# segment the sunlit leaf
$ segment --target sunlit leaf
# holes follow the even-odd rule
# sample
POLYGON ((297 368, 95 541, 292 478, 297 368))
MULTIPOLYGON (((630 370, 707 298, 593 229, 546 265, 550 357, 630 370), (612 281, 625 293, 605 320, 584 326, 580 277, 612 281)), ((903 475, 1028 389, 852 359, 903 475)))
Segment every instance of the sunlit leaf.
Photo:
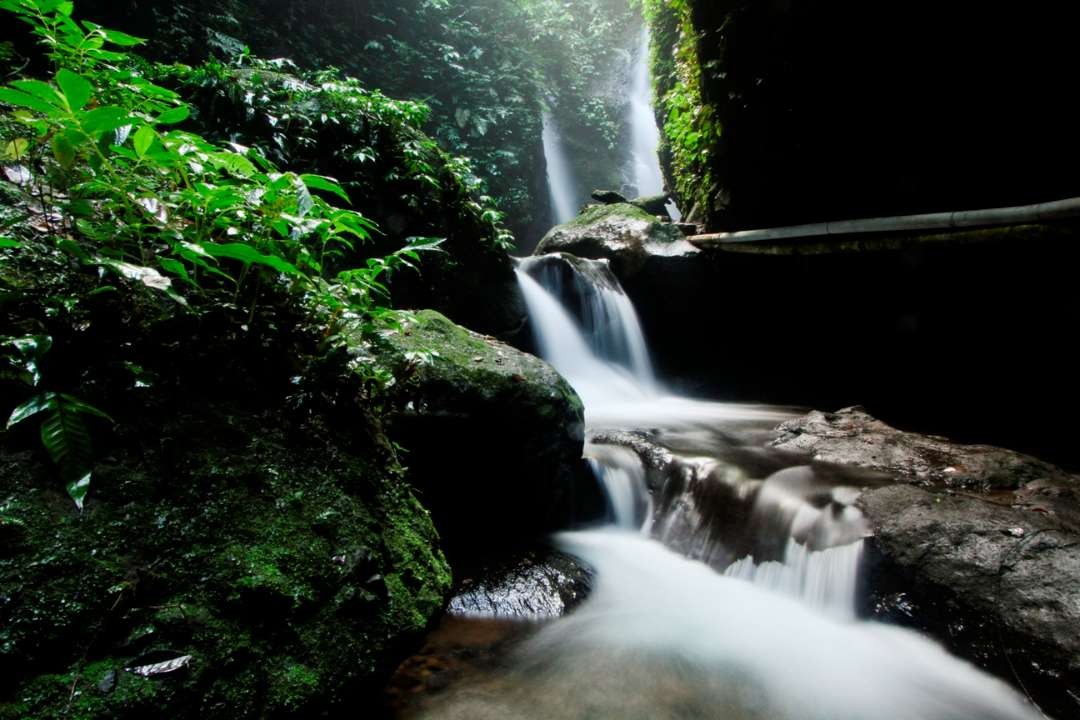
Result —
POLYGON ((246 264, 255 264, 267 266, 287 275, 301 275, 302 273, 292 264, 280 257, 262 254, 249 245, 242 243, 203 243, 201 247, 208 254, 215 257, 234 259, 246 264))
POLYGON ((42 412, 54 409, 59 401, 56 393, 48 392, 36 396, 21 404, 13 410, 6 424, 6 428, 10 429, 16 425, 42 412))
POLYGON ((167 110, 159 115, 155 121, 158 124, 163 124, 167 125, 180 123, 187 119, 190 115, 190 108, 186 105, 183 105, 167 110))
POLYGON ((70 108, 75 111, 83 109, 94 93, 93 85, 83 77, 62 67, 56 75, 56 81, 63 92, 70 108))
POLYGON ((75 503, 77 508, 81 511, 84 507, 85 499, 88 494, 91 481, 91 472, 87 472, 80 477, 68 483, 66 489, 69 495, 75 503))
POLYGON ((334 179, 323 176, 311 174, 303 174, 299 177, 305 185, 310 189, 329 192, 339 197, 346 202, 351 202, 347 194, 344 190, 334 179))
POLYGON ((133 146, 138 157, 144 157, 154 141, 157 135, 153 128, 145 124, 137 130, 133 138, 133 146))

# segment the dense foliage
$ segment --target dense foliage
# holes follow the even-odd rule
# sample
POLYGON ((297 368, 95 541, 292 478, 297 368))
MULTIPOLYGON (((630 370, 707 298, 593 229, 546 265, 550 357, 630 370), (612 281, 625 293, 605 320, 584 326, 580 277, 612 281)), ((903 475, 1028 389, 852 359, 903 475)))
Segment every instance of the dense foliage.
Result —
MULTIPOLYGON (((375 225, 357 211, 334 206, 324 196, 344 205, 350 200, 338 182, 322 175, 281 172, 260 151, 233 143, 221 146, 176 126, 189 118, 192 109, 176 93, 148 80, 137 59, 123 51, 142 42, 130 35, 72 19, 72 3, 58 0, 4 0, 0 6, 30 25, 55 67, 49 81, 22 78, 0 89, 0 102, 12 108, 3 118, 3 168, 14 211, 4 219, 3 254, 45 253, 98 275, 90 295, 128 290, 159 292, 196 314, 209 304, 230 305, 251 322, 259 305, 287 294, 332 328, 346 324, 372 329, 395 319, 388 307, 387 274, 418 259, 418 252, 436 247, 440 241, 421 237, 390 255, 365 258, 356 246, 369 242, 375 225)), ((89 442, 83 416, 109 417, 77 398, 48 387, 37 367, 52 343, 46 328, 12 319, 5 323, 4 355, 15 376, 38 391, 12 412, 8 428, 42 415, 41 439, 58 465, 72 497, 81 505, 89 482, 89 442)), ((423 110, 412 103, 397 103, 345 83, 326 91, 400 125, 420 120, 423 110)), ((51 298, 57 315, 70 314, 85 297, 76 293, 51 298)), ((7 300, 21 292, 13 287, 7 300)))
POLYGON ((229 63, 247 45, 259 56, 289 58, 303 68, 314 70, 335 66, 391 96, 423 101, 432 111, 423 128, 454 155, 467 157, 512 231, 523 240, 544 233, 549 223, 541 141, 541 108, 552 108, 569 142, 584 185, 618 186, 620 178, 620 135, 626 102, 621 86, 640 23, 627 0, 586 0, 570 3, 558 0, 298 0, 182 0, 178 2, 135 2, 131 0, 88 0, 80 5, 88 16, 152 38, 148 51, 157 59, 198 63, 210 53, 229 63))

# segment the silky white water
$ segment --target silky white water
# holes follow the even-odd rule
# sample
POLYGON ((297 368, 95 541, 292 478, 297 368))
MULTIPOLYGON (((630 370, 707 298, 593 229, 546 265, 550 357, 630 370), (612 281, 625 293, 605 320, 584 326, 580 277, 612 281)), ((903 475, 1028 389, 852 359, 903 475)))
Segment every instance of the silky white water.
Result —
POLYGON ((573 219, 577 215, 580 199, 577 184, 570 167, 562 139, 553 116, 546 111, 542 117, 543 126, 542 133, 542 140, 547 171, 547 178, 552 210, 555 222, 561 224, 573 219))
MULTIPOLYGON (((634 452, 622 447, 590 444, 585 451, 608 492, 614 529, 560 534, 558 544, 594 569, 594 583, 588 599, 571 614, 544 627, 513 656, 509 668, 487 683, 453 690, 431 716, 443 718, 721 718, 735 720, 1026 720, 1039 715, 1007 685, 949 654, 937 644, 911 631, 854 619, 864 523, 852 500, 858 489, 836 483, 808 466, 786 467, 755 478, 754 462, 739 470, 708 454, 734 426, 774 421, 788 416, 783 410, 716 403, 680 397, 626 363, 604 358, 597 326, 590 329, 555 297, 567 289, 545 287, 521 267, 518 274, 540 353, 562 373, 581 395, 591 435, 601 428, 650 429, 650 438, 675 438, 667 463, 677 465, 683 496, 665 499, 665 526, 655 528, 650 476, 634 452), (715 493, 746 503, 743 529, 766 534, 764 546, 780 545, 779 556, 758 561, 752 554, 733 559, 721 572, 647 537, 681 527, 700 528, 708 543, 723 543, 728 536, 706 512, 715 493)), ((609 294, 595 293, 601 302, 615 302, 609 294)))
MULTIPOLYGON (((659 162, 658 151, 660 143, 660 134, 653 108, 649 58, 650 37, 647 27, 642 29, 633 67, 628 122, 631 134, 633 180, 638 196, 654 196, 664 193, 664 180, 659 162)), ((673 203, 668 205, 669 214, 676 220, 681 219, 681 215, 673 203)))

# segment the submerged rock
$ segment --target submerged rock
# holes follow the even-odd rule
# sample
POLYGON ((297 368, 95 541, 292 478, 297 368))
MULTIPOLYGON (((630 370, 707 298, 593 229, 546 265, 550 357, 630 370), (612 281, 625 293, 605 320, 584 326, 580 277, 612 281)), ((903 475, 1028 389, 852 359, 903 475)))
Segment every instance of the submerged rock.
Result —
POLYGON ((591 585, 591 573, 574 557, 555 551, 529 551, 521 556, 489 564, 459 581, 457 593, 448 604, 448 614, 462 617, 531 620, 553 619, 563 615, 585 599, 591 585))
POLYGON ((410 450, 405 460, 410 469, 410 479, 432 511, 449 553, 471 557, 501 542, 528 539, 602 512, 602 500, 581 461, 584 433, 582 404, 570 385, 545 362, 498 341, 457 326, 435 311, 415 312, 399 331, 384 333, 377 353, 403 380, 392 390, 397 409, 391 420, 393 436, 410 450))

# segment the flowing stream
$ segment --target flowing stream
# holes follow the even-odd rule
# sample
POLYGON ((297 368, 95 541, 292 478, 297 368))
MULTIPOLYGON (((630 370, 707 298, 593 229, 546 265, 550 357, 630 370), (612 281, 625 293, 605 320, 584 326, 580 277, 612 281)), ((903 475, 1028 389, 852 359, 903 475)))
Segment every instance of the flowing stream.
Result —
MULTIPOLYGON (((479 680, 452 687, 418 716, 436 718, 550 718, 596 719, 721 718, 730 720, 1023 720, 1040 715, 1005 683, 948 654, 941 646, 914 632, 856 618, 866 521, 854 503, 861 489, 879 480, 848 469, 817 466, 767 448, 774 427, 793 413, 783 408, 727 404, 684 397, 670 390, 655 373, 636 311, 605 262, 554 255, 521 260, 517 273, 539 351, 574 387, 585 404, 586 456, 609 499, 607 527, 559 534, 555 542, 595 571, 588 599, 566 616, 542 625, 479 680)), ((568 186, 556 187, 565 164, 551 161, 558 135, 546 124, 545 140, 556 208, 568 186)), ((634 106, 635 116, 647 113, 654 135, 635 135, 635 153, 655 152, 655 125, 650 110, 634 106)), ((642 161, 638 188, 655 191, 657 179, 642 161)))

